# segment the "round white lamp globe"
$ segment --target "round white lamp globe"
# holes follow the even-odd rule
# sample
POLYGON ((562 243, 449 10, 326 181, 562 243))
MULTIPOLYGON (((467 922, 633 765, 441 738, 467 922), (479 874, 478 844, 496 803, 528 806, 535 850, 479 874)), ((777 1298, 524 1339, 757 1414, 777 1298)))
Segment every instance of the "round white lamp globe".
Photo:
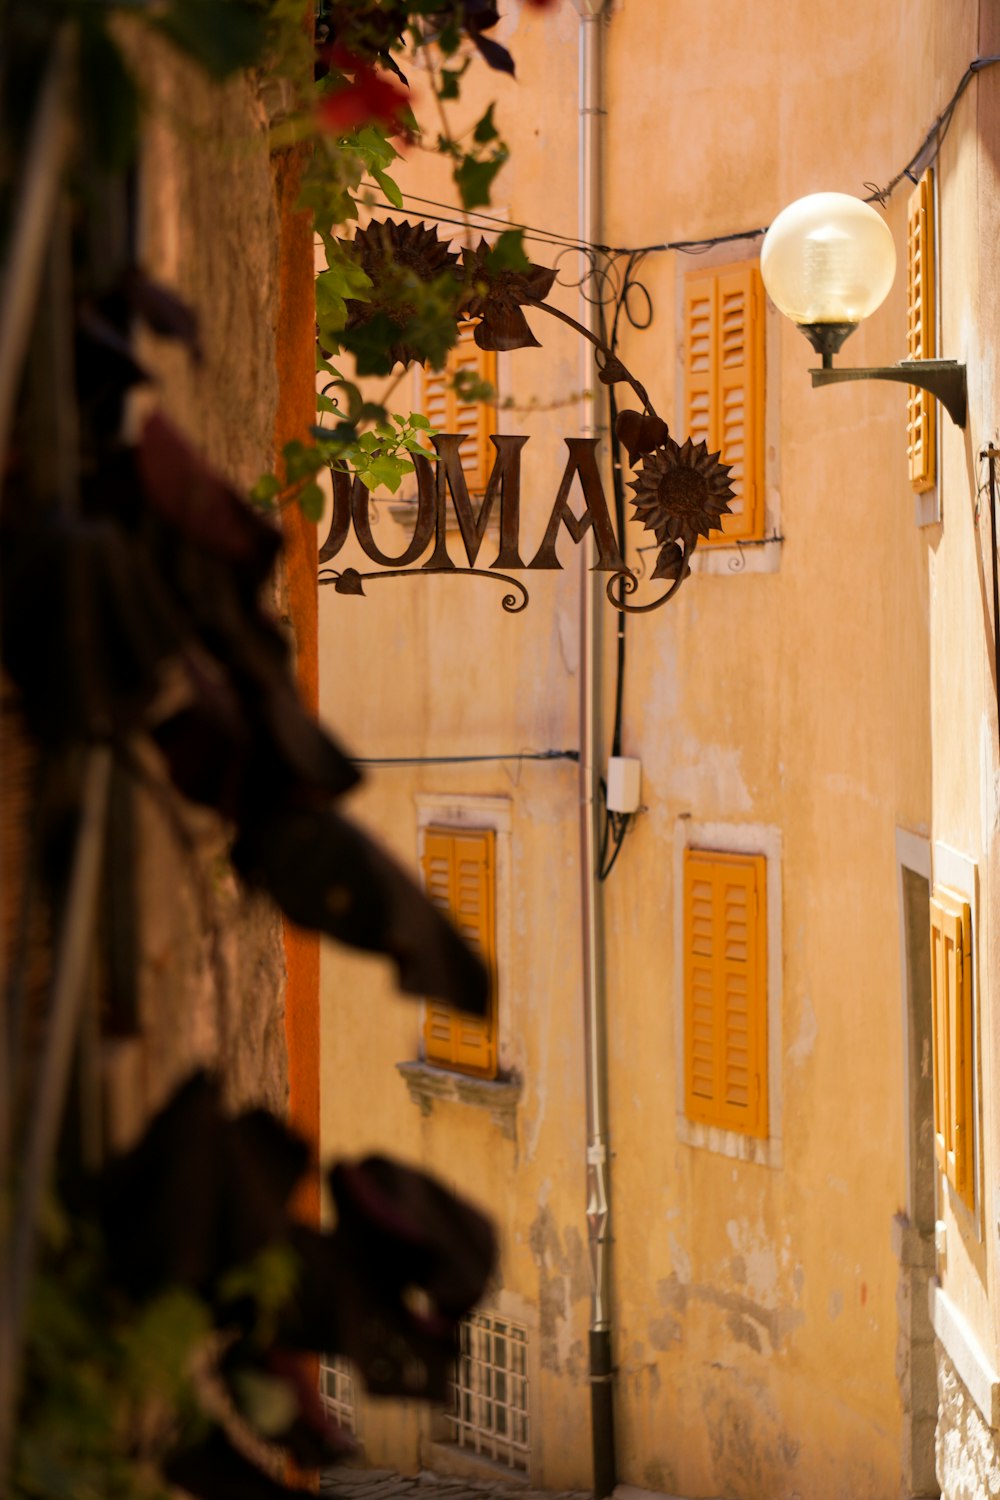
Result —
POLYGON ((767 291, 779 310, 800 326, 839 325, 847 332, 879 307, 889 292, 895 274, 896 254, 892 236, 884 220, 870 205, 852 196, 838 193, 818 193, 799 199, 780 212, 767 231, 761 249, 760 270, 767 291))

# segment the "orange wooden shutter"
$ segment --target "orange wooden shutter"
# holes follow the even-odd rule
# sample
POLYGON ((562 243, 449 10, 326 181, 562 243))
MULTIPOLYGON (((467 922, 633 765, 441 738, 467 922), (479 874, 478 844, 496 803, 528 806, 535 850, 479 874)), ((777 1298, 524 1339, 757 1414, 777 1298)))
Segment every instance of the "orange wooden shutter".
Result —
POLYGON ((686 433, 695 442, 703 441, 731 467, 730 481, 735 494, 721 531, 712 532, 708 544, 763 536, 764 362, 763 292, 758 267, 752 262, 711 272, 690 273, 685 282, 685 330, 686 353, 685 413, 686 433))
POLYGON ((444 433, 457 434, 465 438, 461 450, 461 461, 470 495, 475 496, 485 492, 495 453, 489 440, 495 420, 495 406, 490 402, 460 400, 452 385, 458 373, 470 373, 478 380, 496 387, 496 355, 491 351, 482 351, 474 342, 474 323, 461 325, 458 343, 449 352, 445 367, 442 371, 425 370, 422 378, 421 409, 435 428, 444 433))
POLYGON ((686 1112, 691 1119, 758 1136, 767 1136, 767 1069, 765 857, 688 851, 685 860, 685 1075, 686 1112))
MULTIPOLYGON (((929 167, 908 200, 907 213, 907 350, 910 357, 924 359, 935 357, 936 341, 934 283, 934 258, 933 169, 929 167)), ((932 488, 936 478, 936 421, 935 400, 929 393, 909 385, 907 401, 907 449, 909 480, 918 493, 932 488)))
POLYGON ((482 1018, 472 1017, 434 1001, 427 1001, 425 1023, 426 1058, 477 1076, 495 1077, 497 1068, 495 981, 495 834, 490 830, 464 832, 432 828, 426 831, 423 863, 426 889, 433 903, 448 913, 468 942, 479 951, 490 970, 493 980, 489 1014, 482 1018))
POLYGON ((715 415, 714 380, 717 346, 716 278, 711 275, 692 275, 685 280, 684 323, 686 367, 684 418, 685 432, 695 443, 705 441, 712 449, 715 415))
POLYGON ((969 904, 946 890, 937 893, 930 903, 935 1147, 938 1163, 970 1209, 974 1203, 974 1069, 971 970, 971 910, 969 904))

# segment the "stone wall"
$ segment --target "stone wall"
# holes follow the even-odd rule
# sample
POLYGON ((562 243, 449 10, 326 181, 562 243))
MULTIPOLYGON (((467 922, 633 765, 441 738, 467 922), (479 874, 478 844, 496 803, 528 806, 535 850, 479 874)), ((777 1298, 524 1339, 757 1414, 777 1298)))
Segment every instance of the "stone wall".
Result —
MULTIPOLYGON (((181 295, 199 314, 203 359, 196 363, 183 348, 148 336, 141 353, 157 374, 157 387, 142 399, 162 407, 207 458, 244 490, 273 465, 280 402, 280 183, 270 149, 267 114, 252 76, 217 85, 165 44, 153 45, 144 27, 141 55, 134 51, 146 84, 147 123, 139 178, 139 255, 145 270, 181 295)), ((136 808, 140 1016, 145 1039, 143 1067, 146 1107, 154 1107, 190 1068, 203 1063, 220 1069, 231 1103, 261 1102, 283 1114, 288 1106, 288 1060, 285 1033, 286 963, 281 916, 269 901, 242 890, 228 863, 228 829, 164 789, 156 794, 140 791, 136 808)), ((276 585, 274 609, 288 619, 287 592, 283 576, 276 585)))
POLYGON ((943 1500, 991 1500, 1000 1494, 1000 1435, 987 1425, 940 1342, 936 1341, 939 1404, 936 1443, 936 1467, 943 1500))

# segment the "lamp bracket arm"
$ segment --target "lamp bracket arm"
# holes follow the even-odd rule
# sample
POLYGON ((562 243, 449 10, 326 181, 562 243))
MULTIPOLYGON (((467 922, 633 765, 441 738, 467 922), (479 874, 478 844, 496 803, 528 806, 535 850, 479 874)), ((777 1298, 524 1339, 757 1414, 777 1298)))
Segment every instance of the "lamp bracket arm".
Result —
POLYGON ((918 387, 927 391, 940 401, 956 426, 964 430, 967 418, 967 384, 965 363, 949 360, 936 359, 932 360, 908 360, 892 366, 864 368, 838 368, 810 369, 813 388, 844 382, 871 379, 887 380, 918 387))

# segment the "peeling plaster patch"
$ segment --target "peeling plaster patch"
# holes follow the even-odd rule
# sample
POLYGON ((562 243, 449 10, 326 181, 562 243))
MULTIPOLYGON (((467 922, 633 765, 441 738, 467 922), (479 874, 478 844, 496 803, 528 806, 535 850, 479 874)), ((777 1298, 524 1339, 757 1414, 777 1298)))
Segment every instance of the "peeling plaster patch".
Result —
POLYGON ((661 1352, 668 1350, 672 1344, 682 1342, 683 1338, 683 1330, 680 1320, 668 1313, 658 1318, 651 1319, 648 1326, 649 1336, 653 1348, 661 1352))
POLYGON ((712 1494, 787 1495, 791 1470, 798 1456, 798 1444, 772 1422, 769 1427, 764 1424, 759 1402, 752 1393, 734 1395, 723 1385, 715 1385, 703 1395, 702 1408, 713 1467, 712 1494))
POLYGON ((575 1374, 570 1314, 573 1297, 586 1294, 589 1273, 581 1237, 575 1227, 566 1232, 566 1249, 562 1245, 552 1211, 543 1202, 530 1229, 529 1244, 538 1269, 539 1282, 538 1297, 540 1356, 542 1367, 559 1375, 565 1368, 570 1375, 575 1374), (577 1290, 582 1284, 584 1292, 577 1290))
POLYGON ((848 1194, 848 1184, 846 1180, 829 1174, 826 1180, 828 1186, 833 1190, 845 1196, 848 1194))
POLYGON ((570 1270, 570 1298, 574 1301, 583 1299, 589 1295, 591 1287, 591 1274, 588 1256, 581 1234, 575 1226, 571 1226, 565 1232, 564 1238, 570 1270))
POLYGON ((790 1062, 797 1065, 806 1061, 812 1055, 818 1035, 818 1023, 814 1007, 809 994, 802 994, 798 1035, 793 1043, 788 1047, 787 1056, 790 1062))
POLYGON ((763 1221, 759 1220, 755 1229, 744 1221, 730 1220, 725 1227, 734 1250, 743 1257, 746 1270, 746 1285, 749 1293, 756 1302, 767 1308, 776 1308, 778 1301, 778 1257, 774 1246, 768 1239, 763 1221))
POLYGON ((692 1275, 691 1261, 677 1237, 671 1233, 668 1237, 668 1246, 672 1265, 674 1266, 677 1278, 684 1283, 690 1282, 692 1275))
POLYGON ((738 1341, 747 1344, 756 1354, 761 1352, 761 1343, 757 1328, 751 1320, 733 1311, 726 1319, 727 1326, 733 1338, 738 1341))
POLYGON ((805 1274, 802 1265, 796 1265, 792 1279, 793 1285, 797 1298, 801 1299, 804 1287, 805 1274))
POLYGON ((688 1294, 686 1284, 681 1282, 676 1272, 668 1278, 657 1281, 657 1294, 662 1305, 669 1309, 683 1312, 687 1306, 688 1294))
POLYGON ((692 806, 715 805, 727 808, 732 815, 751 812, 754 804, 744 782, 741 771, 741 751, 730 747, 705 745, 686 737, 683 745, 678 747, 678 762, 689 762, 672 765, 668 773, 669 790, 673 797, 692 806))
POLYGON ((745 1283, 747 1278, 746 1265, 745 1261, 742 1255, 736 1255, 731 1258, 730 1268, 732 1277, 735 1283, 741 1285, 745 1283))
POLYGON ((873 793, 870 788, 853 778, 841 773, 830 773, 823 777, 822 782, 826 790, 835 796, 842 796, 857 799, 870 807, 877 808, 882 807, 882 799, 873 793))
POLYGON ((841 1290, 835 1289, 830 1294, 828 1305, 828 1313, 831 1321, 835 1321, 840 1315, 843 1309, 843 1295, 841 1290))

